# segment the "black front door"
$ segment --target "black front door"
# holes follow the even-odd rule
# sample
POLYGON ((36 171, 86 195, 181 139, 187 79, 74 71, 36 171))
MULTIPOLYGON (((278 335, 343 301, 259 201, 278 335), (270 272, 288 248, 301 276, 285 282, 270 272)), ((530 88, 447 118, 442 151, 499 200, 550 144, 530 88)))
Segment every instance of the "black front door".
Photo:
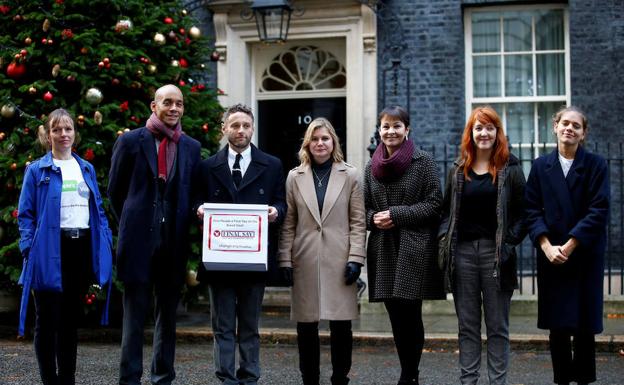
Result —
POLYGON ((312 120, 319 117, 326 117, 334 127, 340 140, 342 150, 346 158, 346 98, 342 97, 333 98, 318 98, 271 100, 258 101, 258 144, 260 149, 281 159, 284 167, 285 174, 291 169, 297 166, 299 162, 297 154, 300 148, 305 131, 312 120))

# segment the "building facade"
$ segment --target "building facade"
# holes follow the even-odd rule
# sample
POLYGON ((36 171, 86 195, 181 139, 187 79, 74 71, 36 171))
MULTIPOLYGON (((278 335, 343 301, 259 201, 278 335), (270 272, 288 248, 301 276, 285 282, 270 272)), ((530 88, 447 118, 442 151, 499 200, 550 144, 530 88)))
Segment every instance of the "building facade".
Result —
POLYGON ((306 11, 292 15, 287 43, 267 45, 259 41, 255 20, 244 16, 251 2, 236 0, 214 0, 208 2, 209 20, 214 29, 215 49, 220 55, 213 72, 213 83, 225 92, 220 101, 225 105, 241 102, 251 105, 257 113, 255 143, 265 150, 281 157, 288 169, 297 164, 296 155, 306 125, 316 116, 326 116, 333 122, 341 138, 347 161, 362 169, 369 158, 368 147, 376 128, 377 113, 386 105, 397 104, 407 107, 412 119, 410 136, 418 144, 435 153, 443 174, 456 152, 467 115, 474 106, 489 104, 499 112, 514 153, 523 159, 526 173, 533 158, 554 148, 551 116, 562 105, 575 104, 586 112, 590 123, 589 141, 593 149, 608 156, 611 171, 613 215, 610 225, 609 264, 620 271, 617 287, 608 291, 624 294, 621 271, 623 267, 622 182, 624 130, 620 124, 624 106, 624 0, 519 1, 461 0, 294 0, 293 5, 306 11))

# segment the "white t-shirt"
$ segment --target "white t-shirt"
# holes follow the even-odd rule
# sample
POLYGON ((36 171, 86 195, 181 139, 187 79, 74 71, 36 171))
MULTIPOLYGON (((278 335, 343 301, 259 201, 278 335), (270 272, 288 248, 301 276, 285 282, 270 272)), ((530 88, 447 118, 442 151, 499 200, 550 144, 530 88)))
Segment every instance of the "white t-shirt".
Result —
POLYGON ((79 165, 76 159, 72 157, 71 159, 63 160, 53 159, 53 163, 61 169, 62 179, 61 208, 60 211, 60 228, 89 228, 89 204, 90 190, 85 182, 79 165))
POLYGON ((567 175, 573 163, 574 159, 568 159, 564 157, 560 154, 558 154, 559 158, 559 161, 564 174, 564 177, 567 177, 567 175))

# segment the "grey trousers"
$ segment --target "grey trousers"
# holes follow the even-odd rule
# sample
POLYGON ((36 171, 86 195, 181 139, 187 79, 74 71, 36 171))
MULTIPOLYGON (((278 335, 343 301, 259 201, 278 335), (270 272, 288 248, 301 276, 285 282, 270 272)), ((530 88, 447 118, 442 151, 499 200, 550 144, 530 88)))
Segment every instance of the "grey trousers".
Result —
POLYGON ((455 271, 453 293, 459 328, 459 348, 460 380, 462 385, 477 385, 481 363, 481 312, 482 306, 487 334, 487 357, 489 385, 506 385, 507 372, 509 361, 510 346, 509 341, 509 314, 512 291, 499 291, 494 276, 495 250, 495 242, 491 240, 481 239, 476 241, 464 242, 458 242, 455 259, 455 271))
POLYGON ((259 351, 260 345, 258 328, 265 285, 264 283, 242 283, 234 282, 230 284, 218 283, 210 283, 211 322, 214 334, 214 350, 215 374, 225 385, 236 385, 241 384, 256 385, 260 375, 259 351), (236 345, 237 341, 239 353, 239 369, 235 371, 236 345))

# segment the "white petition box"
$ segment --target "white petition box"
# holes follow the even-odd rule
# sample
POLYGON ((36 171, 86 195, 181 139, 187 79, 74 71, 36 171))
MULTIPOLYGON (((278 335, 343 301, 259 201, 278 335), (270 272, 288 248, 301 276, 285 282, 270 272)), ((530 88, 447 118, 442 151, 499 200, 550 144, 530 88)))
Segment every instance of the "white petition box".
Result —
POLYGON ((267 271, 267 262, 268 206, 251 204, 226 204, 207 203, 203 204, 204 212, 204 222, 202 262, 207 271, 267 271))

